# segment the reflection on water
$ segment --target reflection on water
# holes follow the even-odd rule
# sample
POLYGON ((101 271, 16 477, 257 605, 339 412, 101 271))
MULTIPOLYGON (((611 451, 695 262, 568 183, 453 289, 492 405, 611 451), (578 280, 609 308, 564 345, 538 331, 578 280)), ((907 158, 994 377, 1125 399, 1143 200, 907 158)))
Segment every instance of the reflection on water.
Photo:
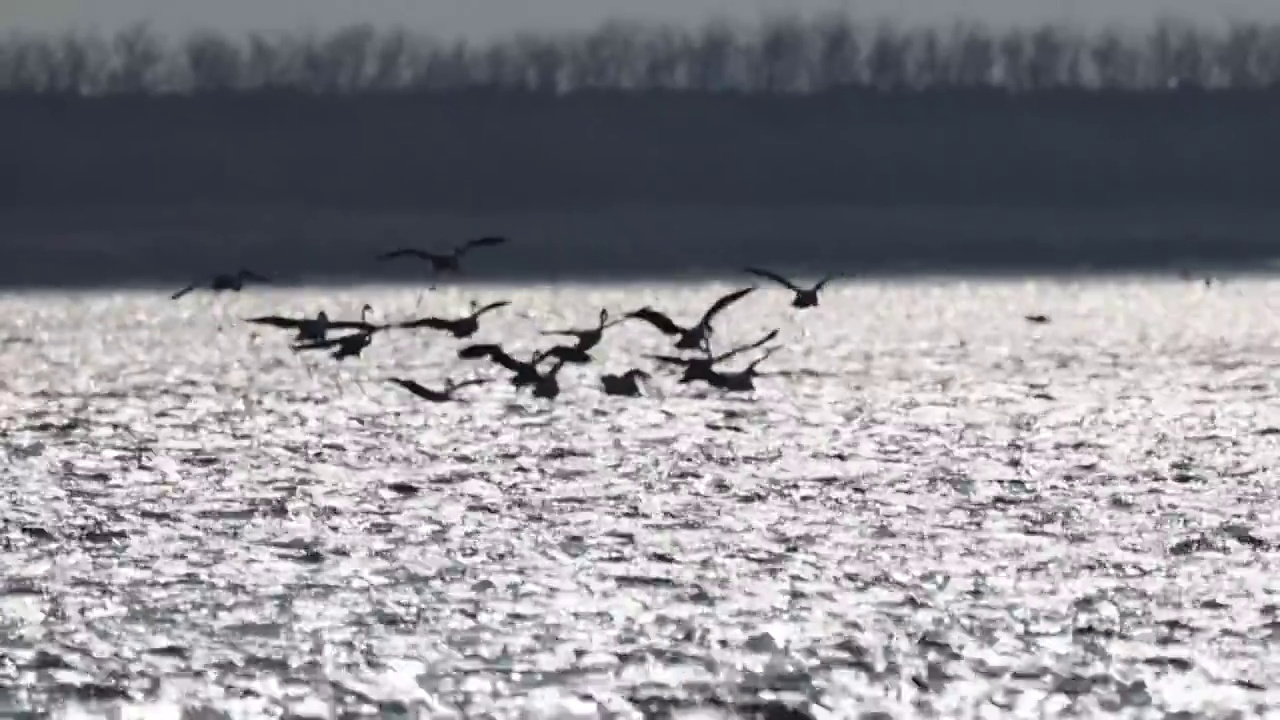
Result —
POLYGON ((457 339, 432 332, 379 334, 362 358, 341 364, 290 353, 287 332, 246 326, 236 318, 279 312, 354 317, 366 301, 386 320, 465 311, 471 299, 515 301, 486 319, 475 339, 533 348, 539 327, 591 325, 602 306, 616 314, 648 303, 692 319, 724 286, 480 287, 429 292, 415 311, 416 289, 270 290, 170 302, 164 292, 3 298, 4 336, 33 340, 3 345, 0 396, 0 708, 71 717, 228 717, 657 717, 767 717, 948 716, 1206 713, 1275 709, 1280 668, 1268 646, 1280 623, 1275 602, 1280 510, 1270 472, 1280 454, 1280 407, 1275 404, 1279 283, 1243 280, 1218 286, 1116 279, 1105 281, 850 283, 832 287, 820 307, 796 314, 788 293, 765 287, 722 316, 718 337, 725 344, 780 326, 786 346, 761 369, 815 371, 762 378, 758 392, 738 398, 679 385, 659 370, 651 398, 613 398, 598 392, 598 374, 648 366, 640 355, 668 350, 666 338, 636 322, 609 331, 592 366, 566 369, 559 402, 536 401, 500 382, 466 391, 467 403, 427 404, 383 380, 397 374, 428 384, 496 373, 488 363, 456 360, 457 339))

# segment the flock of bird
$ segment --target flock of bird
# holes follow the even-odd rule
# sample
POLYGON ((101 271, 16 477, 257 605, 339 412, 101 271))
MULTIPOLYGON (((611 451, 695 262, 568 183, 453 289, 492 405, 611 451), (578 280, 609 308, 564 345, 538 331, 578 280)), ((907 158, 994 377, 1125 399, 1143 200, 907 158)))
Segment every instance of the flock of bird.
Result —
MULTIPOLYGON (((510 373, 509 382, 517 388, 529 388, 535 398, 553 399, 561 393, 557 375, 566 364, 586 364, 593 361, 590 351, 602 341, 605 331, 629 320, 641 320, 672 339, 678 354, 646 356, 666 366, 682 368, 679 383, 702 383, 727 392, 753 391, 759 366, 779 348, 768 348, 743 369, 720 370, 726 361, 769 344, 780 334, 776 328, 756 341, 715 354, 712 350, 713 321, 719 314, 758 288, 749 285, 720 297, 692 324, 683 325, 648 305, 611 320, 606 309, 601 309, 596 326, 539 331, 542 336, 574 337, 575 342, 535 351, 526 359, 515 357, 498 344, 482 343, 463 345, 456 354, 463 360, 488 360, 510 373)), ((506 299, 481 306, 473 300, 470 314, 451 318, 425 317, 403 322, 377 324, 369 321, 370 305, 363 306, 360 320, 331 320, 323 310, 314 317, 267 316, 247 318, 245 322, 294 331, 294 352, 323 351, 337 361, 360 356, 377 333, 394 328, 406 330, 429 329, 444 332, 457 339, 466 339, 478 332, 482 316, 511 304, 506 299), (336 330, 350 330, 346 335, 330 336, 336 330)), ((461 272, 461 259, 475 248, 499 246, 508 241, 503 236, 486 236, 465 242, 445 254, 413 248, 398 249, 377 256, 379 260, 410 258, 428 262, 435 274, 461 272)), ((490 382, 482 377, 458 382, 448 379, 440 389, 428 388, 408 378, 392 377, 386 380, 429 402, 450 402, 459 390, 490 382)), ((827 276, 811 287, 801 287, 772 271, 747 267, 746 272, 781 285, 794 293, 792 306, 800 310, 818 305, 820 292, 834 276, 827 276)), ((652 378, 647 371, 635 367, 623 373, 602 375, 600 383, 605 394, 623 396, 644 395, 643 382, 652 378)), ((247 282, 270 283, 265 276, 243 269, 236 273, 219 275, 204 283, 195 283, 171 295, 175 300, 203 286, 214 292, 242 290, 247 282)))

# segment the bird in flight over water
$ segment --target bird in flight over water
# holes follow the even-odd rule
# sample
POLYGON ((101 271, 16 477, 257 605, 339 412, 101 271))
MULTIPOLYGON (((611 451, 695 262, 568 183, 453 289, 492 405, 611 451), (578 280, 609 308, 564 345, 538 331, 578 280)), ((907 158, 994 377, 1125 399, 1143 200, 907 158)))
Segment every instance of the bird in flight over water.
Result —
POLYGON ((778 274, 768 270, 756 268, 746 268, 745 272, 773 281, 796 293, 791 306, 800 309, 812 307, 819 305, 819 292, 836 276, 832 275, 825 276, 811 288, 805 288, 798 286, 789 280, 778 274))
POLYGON ((378 260, 388 260, 402 258, 414 258, 428 262, 436 273, 451 272, 461 272, 460 259, 475 248, 500 246, 509 240, 504 236, 484 236, 467 241, 445 253, 438 253, 416 248, 401 248, 384 253, 378 256, 378 260))
POLYGON ((716 300, 694 326, 684 327, 676 324, 666 315, 648 306, 627 314, 627 316, 645 321, 666 335, 678 337, 675 348, 684 350, 705 349, 712 333, 711 323, 715 316, 754 290, 754 287, 747 287, 729 293, 716 300))
POLYGON ((242 269, 233 274, 219 274, 207 281, 197 281, 171 295, 171 299, 176 300, 197 289, 203 285, 213 292, 233 291, 238 292, 243 289, 246 280, 259 283, 270 284, 270 280, 263 276, 246 269, 242 269))

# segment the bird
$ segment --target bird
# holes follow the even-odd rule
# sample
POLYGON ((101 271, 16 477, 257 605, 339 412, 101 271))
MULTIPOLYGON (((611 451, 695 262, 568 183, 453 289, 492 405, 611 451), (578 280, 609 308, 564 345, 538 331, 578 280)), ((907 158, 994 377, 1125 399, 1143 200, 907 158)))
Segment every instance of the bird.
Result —
POLYGON ((795 296, 791 304, 794 308, 802 309, 817 306, 819 302, 819 292, 836 276, 832 275, 825 276, 816 284, 810 288, 801 288, 779 274, 767 270, 749 267, 745 268, 745 272, 773 281, 793 291, 795 296))
POLYGON ((560 393, 560 386, 556 377, 565 364, 564 359, 558 360, 545 371, 538 374, 536 379, 532 384, 532 395, 537 398, 548 399, 555 399, 560 393))
POLYGON ((632 369, 620 374, 606 374, 601 377, 601 382, 605 394, 618 396, 637 397, 643 395, 639 380, 641 379, 648 380, 652 377, 646 371, 638 369, 632 369))
POLYGON ((777 337, 779 330, 774 329, 755 342, 715 355, 709 353, 702 357, 685 358, 681 357, 661 355, 646 356, 666 364, 684 366, 684 372, 678 382, 685 384, 697 381, 702 381, 710 384, 717 374, 713 367, 743 352, 758 348, 770 342, 777 337))
POLYGON ((448 272, 461 273, 460 261, 463 256, 473 249, 481 247, 489 247, 501 245, 509 240, 504 236, 485 236, 466 241, 447 253, 437 253, 415 248, 401 248, 384 253, 378 256, 378 260, 387 260, 405 257, 411 257, 429 262, 436 273, 448 272))
POLYGON ((780 348, 770 348, 763 355, 752 362, 744 370, 729 372, 721 372, 712 370, 704 380, 708 385, 721 390, 731 392, 747 392, 755 389, 754 378, 760 375, 755 369, 764 361, 780 348))
POLYGON ((586 351, 576 346, 557 345, 539 353, 540 357, 544 358, 551 357, 566 363, 577 364, 588 364, 593 360, 592 356, 586 351))
POLYGON ((547 330, 540 333, 545 336, 563 335, 576 337, 577 341, 575 348, 584 351, 589 351, 601 342, 604 330, 633 318, 625 317, 610 322, 608 309, 601 309, 598 326, 594 328, 580 329, 547 330))
POLYGON ((321 340, 326 339, 328 331, 334 329, 346 329, 365 330, 377 327, 367 322, 367 314, 374 310, 368 303, 361 308, 361 321, 332 321, 324 311, 320 311, 315 318, 293 318, 278 316, 266 316, 245 319, 246 322, 286 329, 297 329, 295 340, 299 342, 321 340))
POLYGON ((1024 319, 1028 322, 1035 324, 1046 324, 1050 322, 1050 318, 1048 316, 1041 314, 1034 314, 1030 315, 1025 315, 1024 319))
POLYGON ((648 306, 627 314, 627 316, 645 321, 666 335, 679 337, 675 346, 678 349, 707 349, 709 337, 712 333, 711 322, 716 315, 754 290, 754 287, 747 287, 732 292, 716 300, 695 325, 686 328, 676 324, 666 315, 648 306))
POLYGON ((393 377, 387 380, 405 389, 418 397, 434 403, 440 403, 454 400, 454 393, 462 388, 481 385, 490 382, 485 378, 475 378, 458 382, 448 379, 441 390, 434 390, 427 388, 412 380, 403 378, 393 377))
POLYGON ((335 338, 329 338, 291 345, 293 351, 320 350, 335 349, 330 357, 340 361, 350 357, 359 357, 364 349, 371 344, 372 336, 379 328, 373 327, 368 329, 335 338))
POLYGON ((530 361, 521 361, 514 358, 499 345, 487 343, 467 345, 458 351, 458 357, 462 359, 488 359, 513 373, 510 381, 513 386, 518 387, 534 385, 540 376, 538 365, 545 356, 540 353, 534 352, 530 361))
POLYGON ((393 327, 405 329, 428 328, 445 331, 460 339, 468 338, 479 330, 479 318, 488 312, 510 305, 510 301, 502 300, 481 307, 473 300, 471 304, 472 311, 469 315, 455 319, 449 319, 433 317, 427 317, 396 324, 393 327))
MULTIPOLYGON (((208 281, 208 289, 214 292, 231 291, 239 292, 244 286, 246 280, 270 284, 270 280, 263 276, 246 269, 241 269, 233 274, 218 274, 208 281)), ((172 300, 178 299, 200 287, 203 282, 195 282, 171 295, 172 300)))

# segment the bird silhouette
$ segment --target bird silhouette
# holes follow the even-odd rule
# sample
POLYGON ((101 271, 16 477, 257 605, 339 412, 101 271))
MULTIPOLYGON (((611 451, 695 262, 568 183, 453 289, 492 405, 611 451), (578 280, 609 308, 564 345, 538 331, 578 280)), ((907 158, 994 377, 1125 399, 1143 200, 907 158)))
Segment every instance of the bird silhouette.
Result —
POLYGON ((219 274, 206 281, 197 281, 171 295, 171 299, 176 300, 203 286, 215 293, 227 291, 239 292, 243 289, 246 280, 267 284, 271 282, 268 278, 246 269, 242 269, 235 273, 225 274, 219 274))
POLYGON ((794 308, 802 309, 817 306, 819 302, 819 292, 836 276, 830 275, 823 278, 809 289, 798 286, 781 275, 768 270, 756 268, 746 268, 745 272, 773 281, 793 291, 795 296, 791 304, 794 308))
POLYGON ((479 330, 479 318, 489 312, 510 305, 510 301, 502 300, 480 307, 474 300, 471 304, 472 311, 469 315, 455 319, 432 317, 426 317, 410 321, 395 324, 394 327, 404 329, 430 328, 447 332, 460 339, 468 338, 479 330))
POLYGON ((731 292, 717 299, 696 323, 688 328, 676 324, 666 315, 648 306, 627 314, 630 317, 645 321, 666 335, 677 336, 676 349, 705 349, 712 332, 711 322, 718 314, 754 290, 753 286, 731 292))
POLYGON ((387 380, 405 389, 418 397, 433 403, 440 403, 452 401, 456 399, 454 395, 457 391, 466 387, 486 384, 489 380, 482 378, 475 378, 455 383, 452 379, 447 380, 442 389, 438 390, 427 388, 412 380, 403 378, 393 377, 387 380))
POLYGON ((384 253, 378 256, 378 260, 387 260, 403 258, 413 258, 429 262, 436 273, 451 272, 457 273, 461 271, 460 260, 473 249, 484 247, 491 247, 504 244, 509 240, 504 236, 484 236, 467 241, 457 246, 447 253, 438 253, 416 248, 401 248, 384 253))
POLYGON ((278 316, 269 316, 246 318, 246 322, 284 329, 293 329, 297 331, 295 340, 299 342, 325 340, 330 330, 339 329, 370 330, 379 327, 367 322, 367 314, 374 309, 366 303, 361 310, 361 321, 332 321, 324 311, 320 311, 315 318, 294 318, 278 316))

